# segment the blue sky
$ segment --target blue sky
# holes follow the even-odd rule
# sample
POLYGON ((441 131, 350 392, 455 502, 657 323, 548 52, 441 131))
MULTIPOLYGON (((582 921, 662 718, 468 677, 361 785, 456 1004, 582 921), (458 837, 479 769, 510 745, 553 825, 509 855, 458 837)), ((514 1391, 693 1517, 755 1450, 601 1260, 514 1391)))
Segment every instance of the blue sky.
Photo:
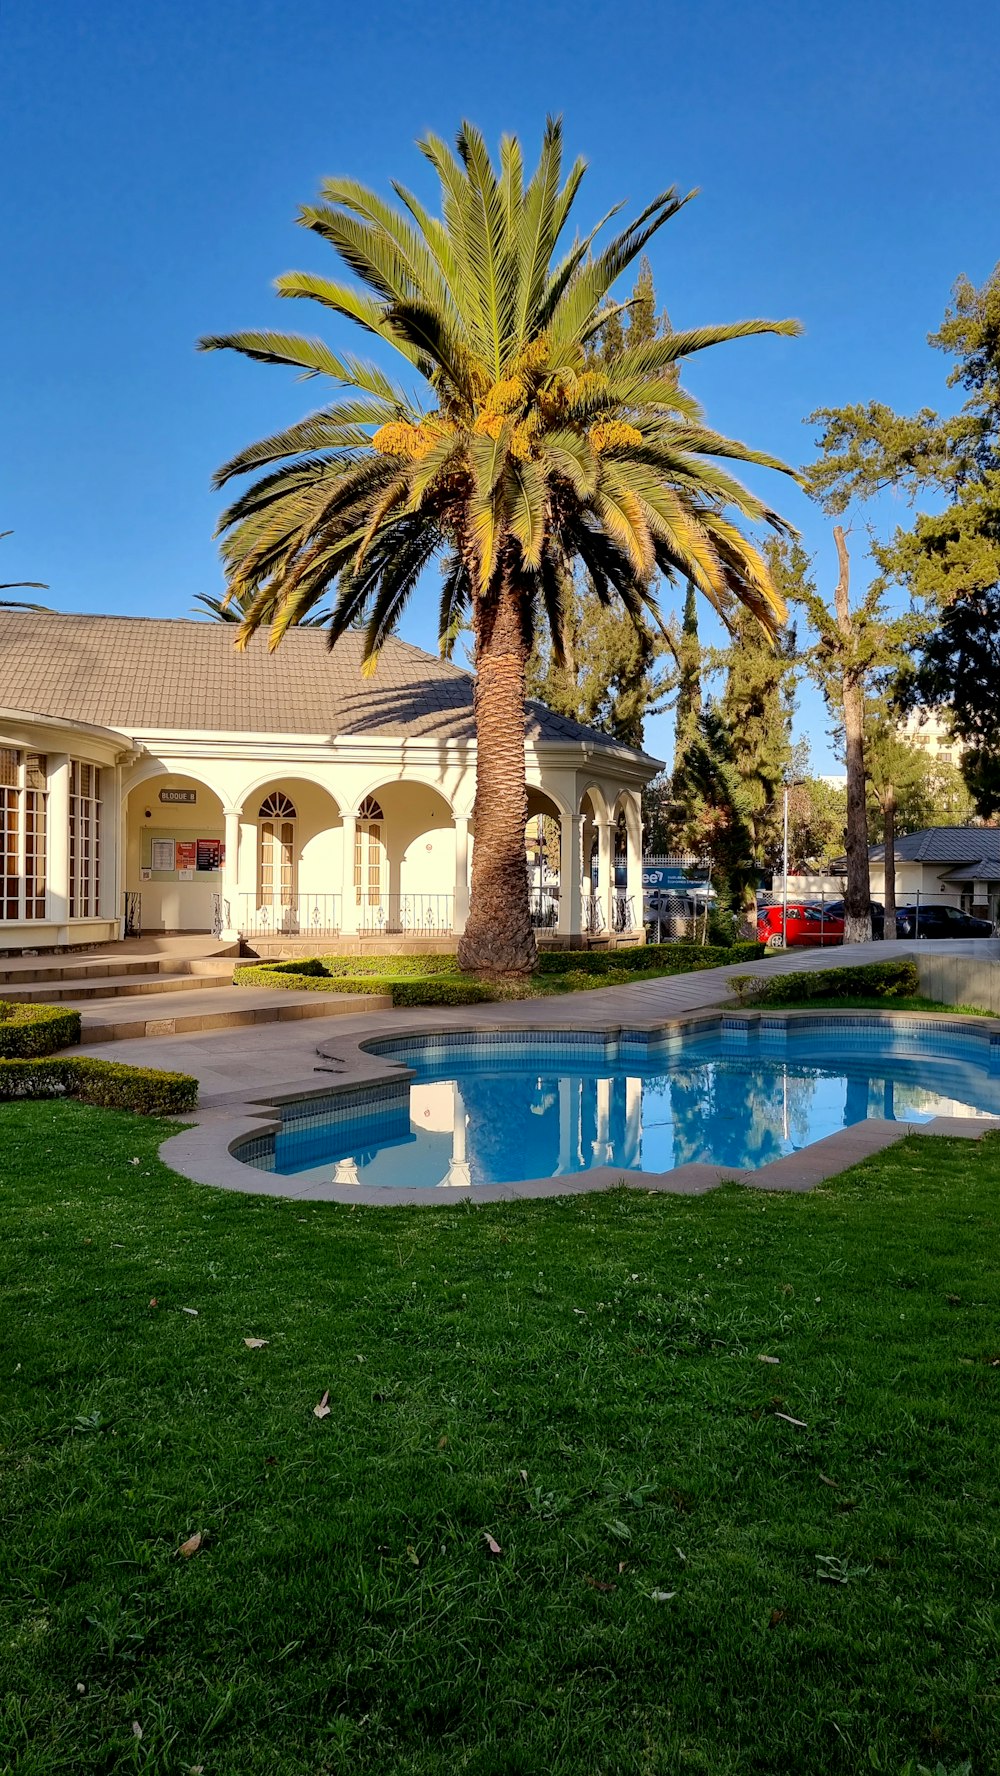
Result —
MULTIPOLYGON (((345 6, 333 0, 171 0, 171 4, 6 0, 0 15, 0 222, 4 356, 0 485, 3 578, 45 579, 57 609, 184 616, 197 592, 219 589, 210 471, 236 448, 318 404, 319 384, 298 385, 289 373, 193 350, 198 334, 250 325, 311 326, 306 310, 274 299, 271 279, 292 266, 332 267, 332 255, 293 221, 325 173, 350 173, 382 189, 393 175, 430 192, 413 140, 428 127, 448 136, 466 114, 494 141, 505 128, 535 143, 546 111, 563 112, 570 148, 591 162, 577 208, 584 222, 624 197, 636 208, 669 183, 702 193, 652 244, 657 291, 676 324, 793 313, 807 328, 800 341, 747 340, 694 361, 687 379, 717 427, 801 463, 811 452, 803 417, 816 406, 877 398, 903 409, 946 402, 943 360, 925 346, 959 272, 981 282, 1000 255, 1000 36, 985 4, 882 3, 677 5, 626 0, 508 0, 502 8, 440 0, 345 6)), ((791 487, 766 476, 770 496, 800 528, 825 588, 834 578, 830 524, 791 487)), ((806 692, 799 717, 819 770, 832 766, 821 704, 806 692)), ((433 647, 435 600, 430 595, 408 615, 404 635, 433 647)), ((669 724, 656 719, 646 731, 650 751, 669 746, 669 724)))

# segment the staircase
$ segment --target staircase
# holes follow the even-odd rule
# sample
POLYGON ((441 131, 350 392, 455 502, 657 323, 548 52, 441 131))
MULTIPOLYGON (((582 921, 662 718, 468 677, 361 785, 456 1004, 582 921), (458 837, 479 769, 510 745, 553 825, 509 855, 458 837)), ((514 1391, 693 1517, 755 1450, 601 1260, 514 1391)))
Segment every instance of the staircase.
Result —
POLYGON ((240 946, 209 938, 142 938, 100 946, 84 952, 0 958, 0 1000, 23 1003, 65 1004, 81 1012, 81 1043, 89 1044, 239 1027, 258 1023, 340 1015, 391 1006, 391 997, 309 993, 235 987, 232 980, 240 946))

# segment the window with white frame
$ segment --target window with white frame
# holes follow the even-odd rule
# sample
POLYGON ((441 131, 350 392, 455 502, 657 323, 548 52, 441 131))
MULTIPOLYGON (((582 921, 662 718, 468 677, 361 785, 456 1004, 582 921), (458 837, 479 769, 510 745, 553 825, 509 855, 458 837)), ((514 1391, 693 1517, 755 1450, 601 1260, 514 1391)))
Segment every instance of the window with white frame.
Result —
POLYGON ((0 921, 44 919, 46 910, 46 838, 47 762, 45 756, 16 748, 0 747, 0 921))
POLYGON ((99 910, 100 880, 100 814, 101 770, 88 762, 70 759, 69 829, 69 918, 97 917, 99 910))

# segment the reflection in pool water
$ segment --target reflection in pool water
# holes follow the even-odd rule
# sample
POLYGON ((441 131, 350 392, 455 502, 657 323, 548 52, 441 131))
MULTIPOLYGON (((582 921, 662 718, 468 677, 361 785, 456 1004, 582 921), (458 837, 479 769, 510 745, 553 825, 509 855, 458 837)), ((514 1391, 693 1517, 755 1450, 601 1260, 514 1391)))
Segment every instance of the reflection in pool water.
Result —
POLYGON ((938 1115, 1000 1116, 1000 1073, 988 1032, 981 1038, 904 1025, 837 1026, 831 1023, 796 1033, 725 1024, 706 1034, 657 1040, 634 1034, 619 1041, 564 1035, 543 1044, 527 1036, 494 1038, 492 1047, 466 1037, 380 1045, 380 1051, 412 1068, 415 1075, 359 1100, 331 1098, 286 1107, 280 1132, 236 1150, 251 1165, 307 1181, 424 1190, 544 1178, 601 1167, 660 1172, 694 1161, 753 1169, 868 1117, 921 1122, 938 1115))

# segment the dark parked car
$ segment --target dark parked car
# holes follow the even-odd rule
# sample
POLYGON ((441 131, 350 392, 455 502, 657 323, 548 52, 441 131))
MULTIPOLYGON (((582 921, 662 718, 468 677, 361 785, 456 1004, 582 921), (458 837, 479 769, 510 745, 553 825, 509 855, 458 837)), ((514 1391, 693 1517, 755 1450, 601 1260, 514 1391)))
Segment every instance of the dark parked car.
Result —
POLYGON ((897 909, 897 930, 899 938, 925 937, 931 939, 985 938, 993 935, 993 927, 989 921, 974 917, 953 906, 911 905, 897 909))
MULTIPOLYGON (((814 902, 816 909, 827 919, 837 920, 842 925, 846 913, 843 899, 823 904, 814 902)), ((871 901, 872 928, 873 938, 881 940, 884 934, 884 908, 881 903, 871 901)))

